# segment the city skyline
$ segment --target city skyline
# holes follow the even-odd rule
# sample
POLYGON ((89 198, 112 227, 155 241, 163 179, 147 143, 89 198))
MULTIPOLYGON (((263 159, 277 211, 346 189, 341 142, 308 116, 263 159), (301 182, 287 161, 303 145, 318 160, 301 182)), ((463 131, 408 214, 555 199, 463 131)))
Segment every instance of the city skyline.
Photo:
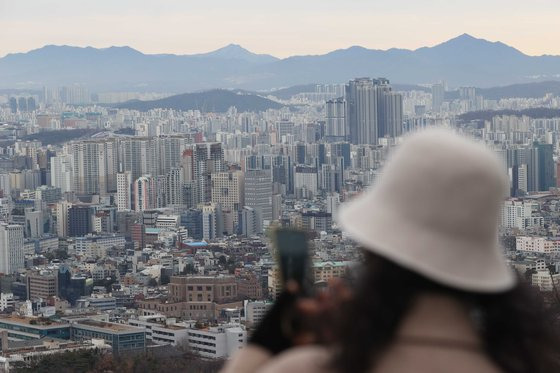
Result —
POLYGON ((77 4, 67 1, 59 1, 55 4, 40 0, 32 4, 0 2, 0 20, 7 32, 0 48, 0 55, 27 51, 51 44, 102 47, 117 45, 127 45, 148 54, 168 53, 179 54, 192 54, 208 52, 232 43, 240 45, 256 53, 273 55, 280 58, 297 55, 319 54, 356 45, 371 49, 383 49, 398 48, 415 49, 425 46, 430 46, 464 33, 514 46, 528 55, 560 54, 560 47, 549 41, 560 36, 553 10, 560 10, 560 4, 550 0, 543 0, 513 5, 509 1, 460 1, 453 4, 432 0, 419 4, 408 1, 367 3, 363 1, 343 2, 321 2, 312 0, 293 8, 287 4, 261 4, 253 1, 231 4, 220 1, 213 1, 202 4, 186 4, 176 1, 167 1, 163 6, 145 1, 138 2, 122 1, 118 3, 102 1, 94 4, 77 4))
POLYGON ((235 373, 241 368, 252 371, 299 368, 305 373, 401 370, 454 371, 458 360, 464 371, 560 372, 560 250, 560 45, 560 30, 554 15, 560 12, 559 0, 456 0, 236 1, 125 0, 0 2, 0 260, 0 372, 43 371, 83 372, 188 371, 235 373), (282 302, 286 295, 308 301, 330 294, 334 299, 317 302, 321 315, 301 315, 294 302, 282 302), (300 341, 330 341, 308 348, 319 353, 311 360, 297 360, 300 341), (400 337, 410 331, 421 341, 442 337, 438 345, 403 345, 400 337), (403 347, 410 350, 410 360, 396 362, 403 347), (334 347, 339 353, 333 361, 322 361, 334 347), (287 295, 293 281, 301 291, 287 295), (293 324, 299 318, 314 328, 293 324))

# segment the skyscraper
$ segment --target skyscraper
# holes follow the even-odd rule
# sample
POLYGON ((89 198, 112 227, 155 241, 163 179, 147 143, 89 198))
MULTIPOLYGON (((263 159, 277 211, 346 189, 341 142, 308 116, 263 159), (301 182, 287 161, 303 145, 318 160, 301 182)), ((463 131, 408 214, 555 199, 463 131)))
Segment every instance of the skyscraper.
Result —
POLYGON ((210 240, 224 236, 223 235, 223 219, 221 207, 219 204, 211 203, 207 203, 202 205, 202 221, 203 239, 210 240))
POLYGON ((402 135, 403 125, 403 98, 401 94, 393 92, 390 88, 388 89, 384 89, 380 92, 378 92, 378 102, 379 116, 378 120, 379 124, 379 137, 398 137, 402 135))
POLYGON ((69 210, 72 206, 71 202, 63 201, 57 202, 56 209, 57 233, 58 237, 67 237, 68 235, 69 224, 68 223, 69 214, 69 210))
POLYGON ((260 215, 263 220, 272 220, 272 175, 271 170, 255 169, 245 171, 245 206, 247 206, 260 211, 260 215))
POLYGON ((336 99, 330 100, 326 102, 326 123, 325 136, 327 139, 327 141, 345 141, 347 136, 346 125, 346 103, 345 99, 341 97, 336 99))
POLYGON ((436 84, 432 85, 432 109, 435 113, 440 111, 444 101, 444 97, 445 91, 444 86, 441 82, 436 84))
POLYGON ((169 170, 165 176, 164 181, 163 202, 165 206, 176 206, 184 204, 183 195, 183 169, 176 167, 169 170))
POLYGON ((10 111, 15 114, 18 110, 18 103, 16 98, 15 97, 11 97, 9 100, 10 111))
POLYGON ((0 273, 7 274, 11 274, 24 267, 24 235, 23 226, 19 225, 11 225, 3 223, 0 223, 0 273))
POLYGON ((150 175, 144 175, 137 179, 134 183, 134 207, 136 211, 142 211, 152 209, 157 207, 157 189, 156 182, 155 178, 150 175))
POLYGON ((77 142, 70 144, 70 150, 74 164, 73 168, 75 183, 75 191, 79 194, 96 194, 105 195, 110 192, 115 192, 117 188, 115 175, 117 172, 118 158, 117 147, 117 139, 111 139, 109 140, 90 140, 77 142))
POLYGON ((328 144, 327 151, 329 156, 331 160, 335 160, 339 157, 342 157, 344 160, 344 168, 351 168, 351 147, 349 143, 345 142, 340 142, 338 143, 328 144))
POLYGON ((256 235, 262 233, 262 218, 260 215, 260 210, 251 207, 245 206, 241 212, 241 219, 239 233, 244 236, 248 237, 256 235))
MULTIPOLYGON (((346 88, 346 124, 348 138, 352 144, 371 144, 376 145, 380 137, 397 137, 402 135, 403 119, 403 100, 402 95, 393 92, 388 80, 384 78, 379 78, 374 80, 367 78, 361 78, 349 82, 346 88)), ((327 103, 327 119, 328 121, 329 110, 334 110, 335 102, 327 103)))
POLYGON ((88 205, 74 205, 68 209, 68 236, 75 237, 80 237, 92 232, 92 218, 93 212, 92 208, 88 205))
POLYGON ((538 152, 538 166, 539 170, 538 189, 540 191, 548 191, 550 188, 555 187, 554 169, 553 150, 553 144, 534 144, 538 152))
POLYGON ((24 97, 19 97, 18 100, 18 108, 20 112, 26 112, 28 111, 27 104, 27 99, 24 97))
POLYGON ((132 176, 130 171, 126 171, 117 174, 117 211, 130 211, 132 208, 132 176))
POLYGON ((237 221, 238 212, 241 210, 244 205, 244 199, 245 195, 244 190, 244 176, 242 171, 231 171, 229 172, 220 172, 211 174, 211 200, 213 203, 220 204, 223 212, 228 211, 233 213, 235 221, 237 221))
POLYGON ((71 155, 65 154, 61 154, 50 158, 50 162, 51 184, 52 186, 60 188, 61 193, 69 192, 74 190, 74 184, 73 159, 71 155))
POLYGON ((378 136, 378 124, 377 91, 373 80, 369 78, 361 78, 350 81, 346 88, 346 97, 347 105, 346 109, 347 121, 349 139, 352 144, 377 144, 378 136))

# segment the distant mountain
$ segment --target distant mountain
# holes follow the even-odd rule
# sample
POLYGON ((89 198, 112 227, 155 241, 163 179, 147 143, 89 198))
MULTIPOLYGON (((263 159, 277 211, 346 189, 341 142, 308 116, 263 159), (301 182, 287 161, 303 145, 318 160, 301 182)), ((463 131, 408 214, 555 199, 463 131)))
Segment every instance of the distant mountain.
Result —
POLYGON ((266 93, 280 99, 286 100, 298 94, 308 92, 314 92, 317 84, 307 84, 303 85, 298 85, 290 87, 278 89, 266 93))
POLYGON ((194 55, 200 57, 211 57, 224 59, 237 60, 242 60, 254 64, 259 64, 275 62, 280 59, 273 56, 265 54, 255 54, 245 49, 239 45, 235 44, 230 44, 227 46, 219 49, 215 51, 204 54, 194 55))
POLYGON ((240 111, 264 111, 270 109, 278 109, 284 106, 274 101, 256 95, 218 89, 204 92, 182 94, 151 101, 145 101, 135 100, 116 105, 117 107, 143 111, 159 108, 163 108, 179 110, 199 110, 203 112, 226 112, 230 107, 234 106, 240 111))
POLYGON ((128 90, 142 91, 187 92, 217 88, 240 88, 250 90, 270 90, 276 88, 310 84, 314 82, 329 83, 340 83, 359 76, 386 77, 395 83, 405 83, 414 85, 444 80, 451 86, 475 86, 483 88, 548 80, 560 80, 560 56, 529 56, 512 47, 499 42, 491 42, 465 34, 438 45, 411 50, 400 49, 378 50, 356 46, 338 50, 322 55, 298 56, 280 59, 267 55, 259 55, 233 44, 209 53, 193 55, 174 55, 170 54, 148 55, 128 47, 113 47, 102 49, 61 46, 48 46, 25 53, 10 54, 0 59, 0 88, 12 88, 37 89, 45 85, 52 86, 83 84, 95 91, 128 90))
POLYGON ((560 115, 560 109, 556 109, 539 107, 537 108, 532 108, 520 110, 513 110, 509 109, 501 110, 490 110, 469 112, 462 114, 457 117, 459 123, 478 122, 483 125, 485 121, 490 121, 493 117, 506 115, 509 116, 519 116, 517 117, 526 116, 532 118, 558 118, 560 115))
POLYGON ((547 94, 552 94, 558 96, 560 95, 560 81, 543 81, 545 82, 518 84, 482 89, 477 89, 477 93, 487 99, 492 99, 496 100, 508 98, 539 98, 544 96, 547 94))

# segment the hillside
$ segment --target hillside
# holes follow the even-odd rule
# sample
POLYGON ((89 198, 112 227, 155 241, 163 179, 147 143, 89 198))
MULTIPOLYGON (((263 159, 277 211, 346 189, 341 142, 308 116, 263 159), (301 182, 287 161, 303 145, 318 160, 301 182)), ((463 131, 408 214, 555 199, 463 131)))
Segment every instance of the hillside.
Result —
POLYGON ((544 82, 520 84, 511 85, 477 90, 477 94, 481 95, 487 99, 497 100, 507 98, 539 98, 544 96, 549 93, 557 96, 560 95, 560 81, 544 81, 544 82))
POLYGON ((532 109, 516 110, 498 110, 496 111, 492 110, 469 112, 460 115, 456 118, 461 122, 480 121, 490 120, 496 116, 508 115, 509 116, 527 116, 531 118, 560 118, 560 109, 540 108, 530 108, 532 109))
POLYGON ((268 109, 280 109, 283 105, 268 99, 252 94, 243 94, 227 90, 212 90, 207 92, 188 93, 167 97, 163 99, 148 101, 135 100, 116 105, 119 108, 123 108, 144 111, 159 108, 171 109, 184 111, 189 110, 199 110, 203 112, 226 112, 230 107, 234 106, 240 111, 264 111, 268 109))

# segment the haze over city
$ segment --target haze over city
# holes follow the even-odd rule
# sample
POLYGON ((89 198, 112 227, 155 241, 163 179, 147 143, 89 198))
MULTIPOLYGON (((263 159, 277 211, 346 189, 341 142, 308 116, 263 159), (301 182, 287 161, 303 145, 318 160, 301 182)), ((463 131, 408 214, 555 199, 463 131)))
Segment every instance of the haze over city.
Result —
POLYGON ((560 10, 559 0, 507 1, 304 0, 296 1, 60 0, 0 1, 0 373, 196 372, 201 373, 365 373, 430 372, 543 373, 560 372, 560 10))

